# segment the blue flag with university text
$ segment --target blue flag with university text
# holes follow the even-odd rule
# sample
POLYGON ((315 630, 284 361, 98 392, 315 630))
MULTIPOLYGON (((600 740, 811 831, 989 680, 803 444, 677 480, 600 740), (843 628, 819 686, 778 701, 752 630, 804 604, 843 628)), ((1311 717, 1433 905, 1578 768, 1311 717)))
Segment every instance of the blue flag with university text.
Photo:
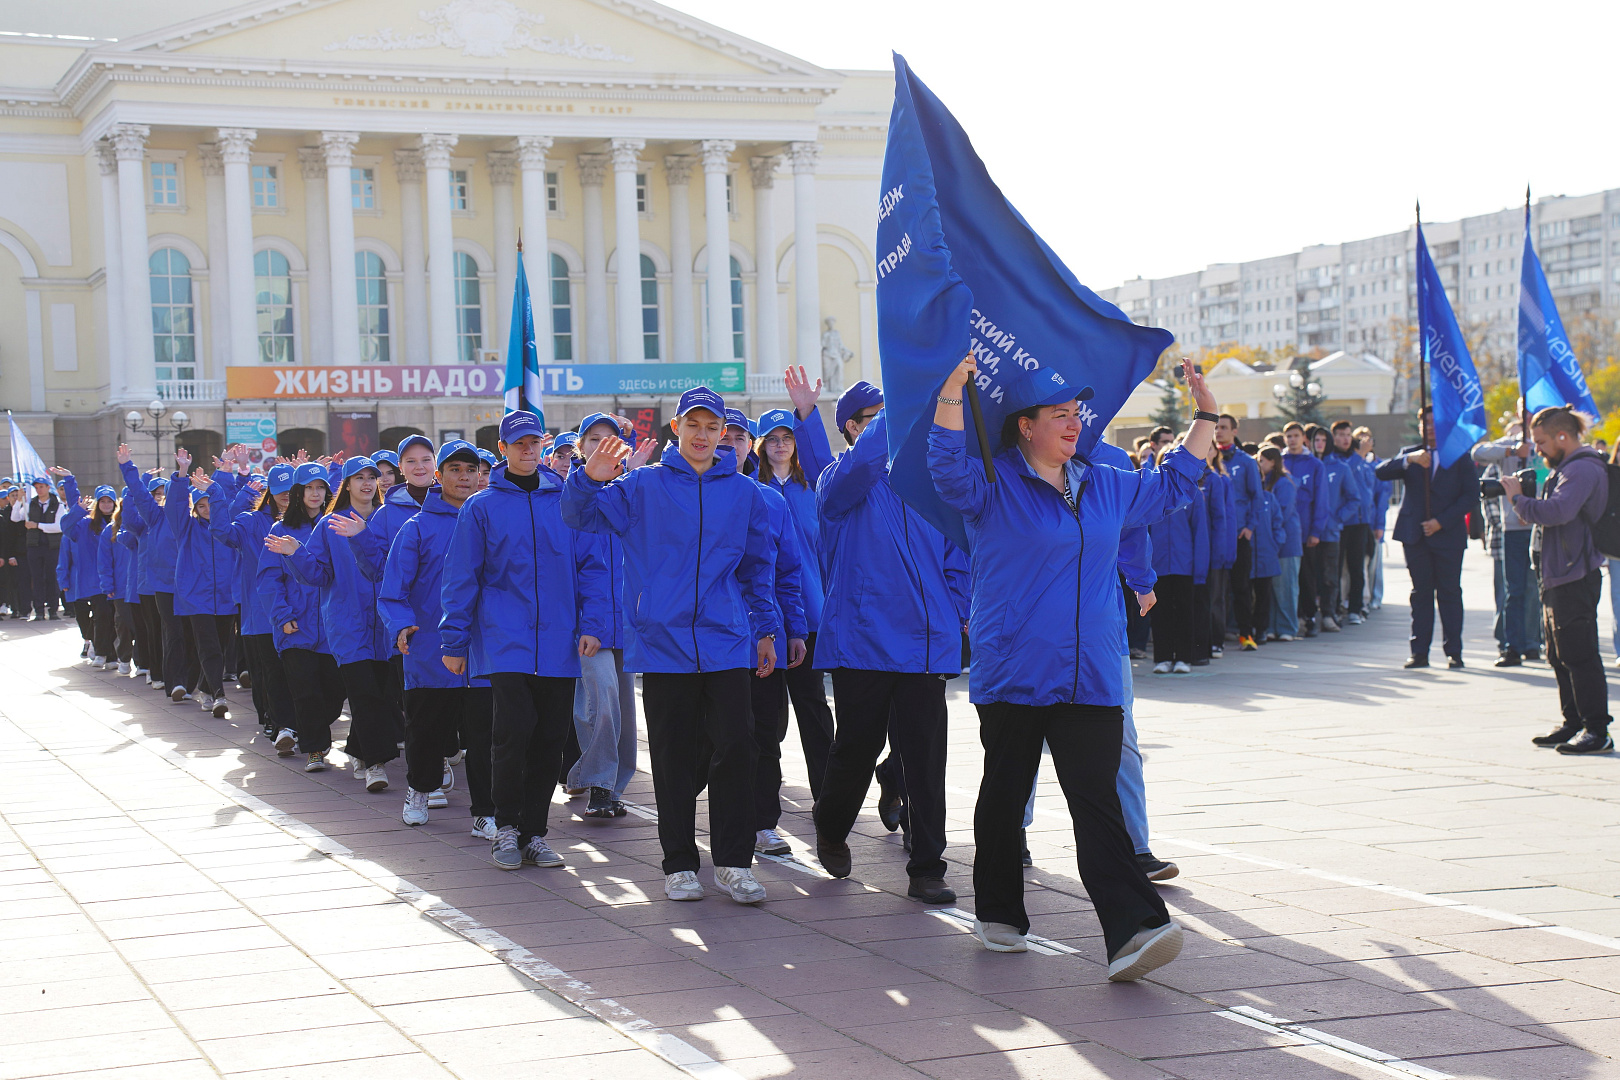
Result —
MULTIPOLYGON (((1082 403, 1081 455, 1090 450, 1134 388, 1155 369, 1160 353, 1174 341, 1169 331, 1135 325, 1118 309, 1084 286, 1001 193, 957 120, 895 54, 895 88, 878 209, 878 328, 893 489, 913 508, 966 550, 965 528, 958 514, 939 499, 926 466, 926 440, 939 390, 948 374, 970 351, 976 357, 980 394, 993 452, 1008 411, 1007 393, 1017 382, 1055 371, 1073 388, 1093 387, 1094 397, 1082 403)), ((971 433, 967 443, 975 459, 980 451, 971 433)))
POLYGON ((1518 366, 1520 390, 1529 411, 1570 404, 1594 417, 1602 417, 1592 398, 1578 360, 1571 347, 1531 239, 1530 209, 1527 204, 1525 214, 1525 235, 1522 259, 1518 330, 1518 366))
POLYGON ((1432 261, 1419 223, 1416 244, 1417 270, 1416 283, 1422 362, 1428 365, 1436 447, 1440 466, 1447 468, 1467 453, 1487 433, 1483 390, 1436 267, 1432 261))
POLYGON ((514 291, 510 335, 507 350, 503 395, 506 412, 523 410, 534 413, 544 428, 543 388, 537 350, 531 297, 521 252, 517 262, 517 275, 514 291))

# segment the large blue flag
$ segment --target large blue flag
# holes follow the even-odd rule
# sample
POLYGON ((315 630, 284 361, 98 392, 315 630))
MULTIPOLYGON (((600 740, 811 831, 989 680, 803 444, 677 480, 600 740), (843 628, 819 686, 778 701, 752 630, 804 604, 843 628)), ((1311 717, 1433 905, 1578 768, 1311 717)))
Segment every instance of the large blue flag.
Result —
POLYGON ((1464 456, 1485 435, 1487 428, 1482 387, 1450 303, 1431 257, 1419 222, 1416 243, 1417 270, 1416 283, 1422 362, 1428 365, 1436 444, 1440 467, 1448 467, 1464 456))
POLYGON ((1528 200, 1525 211, 1525 235, 1522 261, 1518 329, 1518 365, 1520 390, 1529 411, 1572 404, 1581 411, 1600 418, 1601 414, 1592 398, 1578 360, 1571 347, 1532 242, 1528 200))
POLYGON ((518 258, 503 390, 506 412, 527 411, 534 413, 544 428, 543 391, 536 343, 532 303, 522 257, 518 258))
MULTIPOLYGON (((1138 326, 1083 285, 1002 194, 955 118, 895 54, 896 84, 878 210, 878 331, 888 425, 892 487, 906 502, 965 549, 967 541, 961 517, 938 497, 926 467, 926 439, 943 379, 970 351, 976 358, 987 432, 996 441, 1009 408, 1008 391, 1019 381, 1057 373, 1073 388, 1092 387, 1095 395, 1081 404, 1083 427, 1077 450, 1083 455, 1095 444, 1133 389, 1154 370, 1159 356, 1175 340, 1168 330, 1138 326)), ((969 435, 970 452, 978 458, 977 441, 969 435)))
POLYGON ((35 479, 51 480, 47 475, 47 466, 20 428, 8 409, 8 419, 10 426, 10 447, 13 475, 21 484, 35 479))

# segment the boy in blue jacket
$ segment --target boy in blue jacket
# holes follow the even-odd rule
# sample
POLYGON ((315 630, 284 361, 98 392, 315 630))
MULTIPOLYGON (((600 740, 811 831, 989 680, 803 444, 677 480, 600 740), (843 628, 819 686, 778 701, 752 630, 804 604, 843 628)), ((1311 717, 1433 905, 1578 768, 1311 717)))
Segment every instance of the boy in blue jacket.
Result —
MULTIPOLYGON (((1320 613, 1320 629, 1324 632, 1338 632, 1337 612, 1340 596, 1341 549, 1345 530, 1361 521, 1364 515, 1359 474, 1348 458, 1337 453, 1333 442, 1327 441, 1319 457, 1323 468, 1321 489, 1318 495, 1318 519, 1315 533, 1320 537, 1317 590, 1320 613)), ((1320 432, 1322 440, 1332 440, 1331 433, 1320 432)), ((1352 543, 1356 542, 1352 530, 1352 543)))
POLYGON ((564 521, 573 528, 619 536, 624 545, 627 628, 626 668, 643 672, 643 694, 658 811, 666 896, 675 901, 703 898, 695 833, 696 795, 707 775, 715 882, 739 903, 759 903, 767 895, 753 875, 755 743, 750 695, 750 669, 763 678, 776 667, 778 626, 773 601, 772 542, 761 486, 738 472, 735 454, 718 452, 725 426, 724 399, 706 386, 683 393, 671 426, 676 440, 664 448, 660 463, 618 474, 631 450, 617 437, 603 438, 585 464, 570 471, 563 503, 564 521))
POLYGON ((1345 621, 1348 625, 1360 625, 1365 619, 1365 578, 1366 562, 1372 545, 1372 526, 1375 508, 1377 482, 1371 466, 1360 451, 1353 433, 1353 425, 1347 420, 1338 420, 1331 427, 1332 447, 1330 454, 1345 464, 1356 481, 1357 518, 1353 523, 1346 524, 1341 532, 1340 548, 1342 569, 1336 573, 1345 587, 1342 603, 1346 610, 1345 621))

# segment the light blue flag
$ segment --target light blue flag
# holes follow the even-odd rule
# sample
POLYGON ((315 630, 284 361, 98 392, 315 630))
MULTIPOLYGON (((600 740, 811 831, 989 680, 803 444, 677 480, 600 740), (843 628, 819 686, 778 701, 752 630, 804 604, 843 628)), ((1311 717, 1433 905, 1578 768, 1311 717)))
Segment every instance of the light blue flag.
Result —
POLYGON ((519 256, 513 300, 510 336, 508 343, 503 393, 506 412, 527 411, 534 413, 544 428, 543 391, 535 334, 532 303, 523 260, 519 256))
POLYGON ((8 420, 10 424, 10 445, 13 474, 19 483, 39 478, 49 480, 46 464, 20 429, 8 409, 8 420))
POLYGON ((1571 404, 1594 417, 1602 418, 1589 390, 1578 360, 1570 345, 1540 263, 1532 244, 1529 202, 1525 211, 1525 235, 1522 261, 1518 329, 1518 365, 1520 389, 1527 409, 1532 413, 1544 408, 1571 404))
POLYGON ((1448 467, 1469 453, 1474 444, 1484 437, 1487 429, 1483 390, 1444 288, 1431 258, 1419 222, 1417 236, 1417 302, 1423 363, 1428 364, 1436 446, 1440 467, 1448 467))

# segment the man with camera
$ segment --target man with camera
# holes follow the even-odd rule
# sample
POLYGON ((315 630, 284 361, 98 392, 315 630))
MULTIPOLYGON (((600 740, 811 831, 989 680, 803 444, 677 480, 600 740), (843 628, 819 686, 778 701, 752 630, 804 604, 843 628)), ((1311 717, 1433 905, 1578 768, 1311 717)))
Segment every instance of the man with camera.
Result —
POLYGON ((1599 647, 1597 616, 1604 558, 1595 545, 1592 526, 1605 512, 1608 496, 1608 472, 1600 454, 1581 443, 1589 421, 1569 405, 1539 410, 1530 423, 1534 446, 1553 470, 1539 495, 1526 491, 1522 476, 1504 476, 1499 483, 1520 518, 1541 530, 1542 618, 1547 658, 1557 677, 1563 723, 1556 729, 1531 741, 1569 755, 1612 752, 1605 673, 1599 647))
POLYGON ((1481 477, 1481 494, 1486 500, 1494 500, 1499 522, 1493 535, 1487 516, 1487 539, 1491 544, 1496 576, 1497 634, 1499 653, 1495 666, 1501 668, 1521 666, 1525 659, 1538 659, 1540 647, 1531 619, 1537 616, 1531 605, 1537 603, 1537 587, 1531 552, 1531 526, 1515 513, 1500 481, 1503 476, 1519 475, 1527 490, 1534 487, 1535 471, 1528 466, 1533 447, 1519 420, 1508 425, 1504 437, 1477 445, 1471 455, 1475 464, 1487 466, 1481 477))

